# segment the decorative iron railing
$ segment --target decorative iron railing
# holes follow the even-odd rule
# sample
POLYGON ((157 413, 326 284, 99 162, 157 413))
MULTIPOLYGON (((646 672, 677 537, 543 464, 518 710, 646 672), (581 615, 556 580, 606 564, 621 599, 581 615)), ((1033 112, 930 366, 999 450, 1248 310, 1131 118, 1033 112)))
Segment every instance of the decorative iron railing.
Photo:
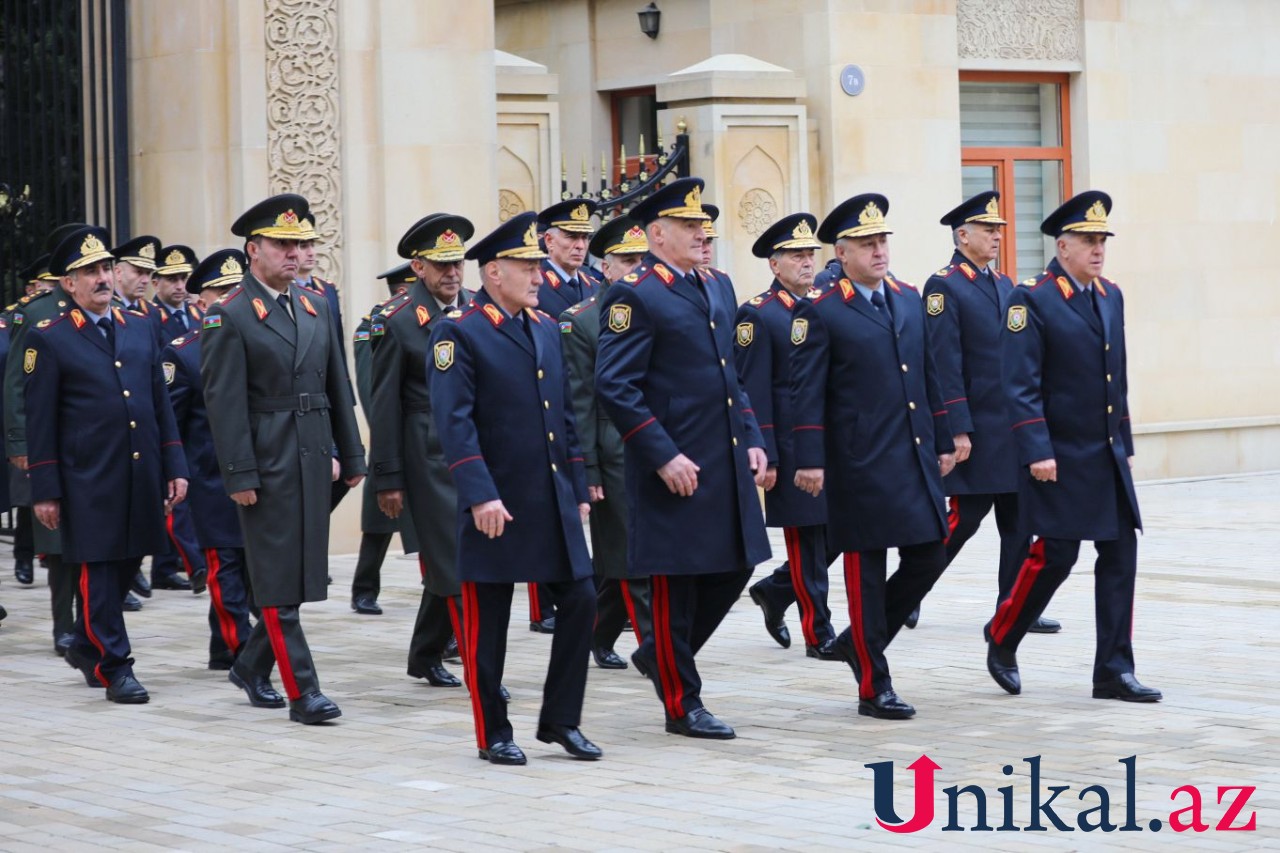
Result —
POLYGON ((646 153, 644 137, 640 136, 638 157, 628 158, 625 146, 620 147, 616 173, 610 171, 607 155, 601 154, 598 188, 592 192, 590 188, 587 164, 583 161, 579 193, 570 189, 566 167, 562 161, 561 199, 590 198, 598 203, 598 214, 604 222, 624 214, 634 205, 649 195, 670 177, 688 177, 690 173, 690 150, 686 124, 682 118, 676 125, 677 134, 671 147, 665 150, 661 133, 657 139, 658 151, 652 154, 646 153), (618 177, 617 183, 610 183, 615 173, 618 177))

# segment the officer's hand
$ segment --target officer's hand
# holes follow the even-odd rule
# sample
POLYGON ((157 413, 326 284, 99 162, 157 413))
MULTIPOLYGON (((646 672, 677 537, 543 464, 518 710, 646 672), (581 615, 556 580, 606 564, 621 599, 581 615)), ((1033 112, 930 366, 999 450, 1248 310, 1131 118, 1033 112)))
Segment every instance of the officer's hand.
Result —
POLYGON ((697 488, 697 474, 700 468, 683 454, 679 454, 660 468, 658 474, 671 492, 680 496, 690 497, 697 488))
POLYGON ((755 447, 749 447, 747 453, 750 469, 754 477, 755 482, 758 487, 763 487, 767 476, 768 468, 768 463, 767 456, 763 448, 755 447))
POLYGON ((364 474, 357 474, 347 478, 342 482, 349 488, 354 488, 362 482, 364 478, 364 474))
POLYGON ((332 469, 331 480, 334 482, 338 481, 341 475, 341 467, 339 462, 336 458, 332 458, 332 469))
POLYGON ((824 485, 824 468, 806 468, 797 470, 794 481, 797 488, 815 497, 821 493, 824 485))
POLYGON ((188 480, 181 478, 176 478, 168 482, 168 495, 165 508, 166 514, 171 513, 172 508, 185 500, 188 488, 188 480))
POLYGON ((473 505, 471 509, 475 525, 477 529, 491 539, 501 536, 504 531, 505 524, 513 520, 501 500, 493 500, 479 504, 473 505))
POLYGON ((777 480, 777 466, 769 466, 767 469, 762 487, 765 491, 768 491, 775 487, 777 480))
POLYGON ((403 509, 404 492, 401 490, 386 490, 377 493, 377 502, 380 510, 390 518, 395 519, 399 517, 403 509))
POLYGON ((601 501, 605 498, 605 494, 603 486, 588 486, 588 492, 590 501, 594 503, 601 501))
POLYGON ((954 469, 957 463, 957 458, 958 454, 940 454, 938 458, 941 476, 945 477, 954 469))
POLYGON ((578 507, 580 515, 580 521, 584 524, 586 523, 590 513, 590 503, 579 503, 578 507))
POLYGON ((60 506, 59 501, 55 500, 37 501, 33 507, 33 512, 35 516, 47 529, 54 530, 58 529, 60 518, 60 506))
POLYGON ((22 456, 18 456, 10 457, 10 462, 17 468, 22 471, 26 471, 28 468, 28 457, 24 455, 22 456))
POLYGON ((230 497, 238 505, 246 507, 255 505, 257 501, 256 489, 249 489, 232 493, 230 497))
POLYGON ((1056 459, 1050 459, 1042 460, 1032 463, 1029 467, 1031 475, 1035 480, 1043 482, 1056 482, 1057 478, 1056 459))
POLYGON ((960 464, 964 462, 969 458, 972 448, 972 444, 969 436, 966 432, 954 436, 955 452, 955 464, 960 464))

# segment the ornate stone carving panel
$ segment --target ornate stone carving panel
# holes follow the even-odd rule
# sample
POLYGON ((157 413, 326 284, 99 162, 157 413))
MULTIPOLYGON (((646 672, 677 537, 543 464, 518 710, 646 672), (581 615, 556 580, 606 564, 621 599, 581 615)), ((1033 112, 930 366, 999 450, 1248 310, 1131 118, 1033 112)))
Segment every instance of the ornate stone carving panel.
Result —
POLYGON ((957 31, 960 58, 1059 60, 1079 60, 1081 56, 1080 30, 1081 26, 1080 0, 957 0, 957 31))
POLYGON ((342 278, 341 255, 342 240, 341 167, 339 136, 338 47, 338 0, 264 0, 268 113, 268 153, 270 193, 295 192, 307 197, 315 214, 319 235, 318 272, 325 278, 340 282, 342 278))

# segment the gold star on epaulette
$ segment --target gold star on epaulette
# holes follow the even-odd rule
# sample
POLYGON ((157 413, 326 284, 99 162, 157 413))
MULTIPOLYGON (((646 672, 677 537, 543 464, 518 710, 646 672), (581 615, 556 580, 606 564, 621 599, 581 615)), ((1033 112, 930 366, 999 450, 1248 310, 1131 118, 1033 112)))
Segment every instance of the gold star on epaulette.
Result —
POLYGON ((1030 287, 1036 284, 1037 280, 1035 277, 1026 279, 1020 282, 1020 286, 1026 287, 1030 287))
POLYGON ((447 317, 451 319, 456 319, 462 316, 463 312, 459 309, 456 308, 448 312, 447 317))
POLYGON ((948 275, 952 271, 953 267, 949 266, 937 271, 936 275, 940 277, 944 277, 948 275))
POLYGON ((18 304, 25 305, 29 303, 34 297, 33 295, 25 295, 19 299, 18 304))
POLYGON ((805 299, 815 299, 823 294, 821 288, 814 287, 809 290, 805 295, 805 299))
POLYGON ((175 347, 179 347, 186 342, 186 336, 184 335, 174 339, 170 344, 175 347))
POLYGON ((753 306, 758 306, 764 301, 764 297, 758 295, 749 299, 749 304, 753 306))
POLYGON ((11 304, 5 308, 5 312, 12 312, 16 308, 17 308, 19 303, 16 302, 11 304))
POLYGON ((625 282, 632 283, 638 281, 639 275, 635 272, 625 275, 623 279, 625 282))
POLYGON ((51 324, 52 320, 51 318, 40 320, 35 327, 40 328, 44 328, 51 324))

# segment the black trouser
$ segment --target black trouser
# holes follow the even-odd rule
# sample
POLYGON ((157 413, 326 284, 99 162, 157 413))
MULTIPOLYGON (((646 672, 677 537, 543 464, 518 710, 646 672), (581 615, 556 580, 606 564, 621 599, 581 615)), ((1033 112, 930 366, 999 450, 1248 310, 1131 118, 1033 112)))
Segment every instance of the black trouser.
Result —
POLYGON ((653 632, 646 636, 637 653, 655 665, 667 717, 680 719, 693 710, 703 707, 701 696, 702 683, 695 662, 695 656, 710 638, 733 604, 737 601, 751 576, 750 570, 696 575, 655 575, 651 577, 653 632))
MULTIPOLYGON (((464 675, 471 697, 479 749, 488 749, 490 744, 513 739, 512 727, 507 716, 507 704, 501 696, 513 584, 463 582, 462 587, 464 618, 464 636, 460 641, 464 663, 464 675)), ((595 616, 595 592, 591 578, 546 584, 558 604, 557 629, 552 638, 549 664, 544 685, 539 724, 577 727, 580 723, 586 684, 592 626, 595 616)))
POLYGON ((306 694, 319 691, 319 684, 311 654, 300 623, 298 606, 294 605, 261 608, 260 619, 254 626, 240 651, 235 666, 250 675, 268 677, 274 665, 278 665, 282 686, 289 700, 295 700, 306 694))
POLYGON ((51 598, 52 632, 55 639, 74 632, 79 604, 79 576, 81 568, 80 564, 64 566, 61 555, 51 554, 45 556, 45 561, 48 567, 48 581, 51 598))
POLYGON ((362 537, 352 583, 351 597, 353 601, 358 598, 367 596, 376 600, 380 593, 380 575, 385 556, 393 537, 394 533, 371 533, 365 532, 362 537))
MULTIPOLYGON (((1132 640, 1132 629, 1137 557, 1137 540, 1133 518, 1125 491, 1119 487, 1118 504, 1120 509, 1119 536, 1115 539, 1094 542, 1097 558, 1094 565, 1095 595, 1096 646, 1093 679, 1095 683, 1106 681, 1122 674, 1133 673, 1135 668, 1132 640)), ((1008 597, 1001 602, 990 625, 991 639, 1003 648, 1015 651, 1032 623, 1039 617, 1058 588, 1067 578, 1078 559, 1081 541, 1040 537, 1032 545, 1008 597)))
POLYGON ((597 613, 592 644, 599 649, 613 649, 627 620, 631 621, 638 645, 652 633, 652 624, 649 577, 624 579, 597 578, 597 613))
POLYGON ((13 553, 15 561, 22 560, 33 561, 35 552, 33 543, 32 512, 30 506, 14 506, 15 516, 15 528, 13 553))
POLYGON ((529 617, 531 622, 539 622, 556 615, 554 594, 548 589, 549 584, 539 583, 527 583, 529 598, 529 617))
POLYGON ((204 549, 204 558, 208 573, 207 581, 210 600, 208 620, 211 629, 209 648, 210 659, 227 658, 234 660, 250 636, 250 595, 244 548, 239 548, 204 549))
POLYGON ((1000 555, 998 569, 998 603, 1008 597, 1019 570, 1027 555, 1031 537, 1018 529, 1018 505, 1016 493, 975 495, 977 494, 954 495, 949 498, 948 528, 951 532, 945 542, 948 567, 976 531, 994 505, 996 524, 1000 539, 1000 555))
POLYGON ((75 640, 73 644, 76 656, 82 662, 94 665, 93 673, 105 687, 120 676, 132 674, 133 661, 121 603, 140 565, 140 558, 123 560, 81 563, 79 578, 80 609, 74 626, 75 640))
POLYGON ((410 643, 407 668, 410 675, 420 675, 430 666, 439 665, 450 637, 456 635, 461 645, 463 634, 462 627, 461 596, 439 596, 424 587, 410 643))
POLYGON ((859 699, 870 699, 893 687, 884 651, 902 627, 907 617, 920 603, 946 568, 945 549, 941 541, 898 547, 899 567, 887 580, 887 549, 844 553, 844 572, 849 601, 850 632, 858 663, 859 699))
POLYGON ((825 525, 783 528, 787 560, 753 587, 779 612, 784 612, 795 601, 800 614, 802 631, 807 646, 817 646, 835 637, 828 605, 828 568, 840 553, 827 551, 825 525))
POLYGON ((197 542, 190 504, 184 501, 173 507, 165 519, 168 536, 167 546, 162 552, 153 556, 151 570, 152 582, 155 583, 157 578, 180 574, 190 578, 197 572, 205 569, 203 553, 197 542))

